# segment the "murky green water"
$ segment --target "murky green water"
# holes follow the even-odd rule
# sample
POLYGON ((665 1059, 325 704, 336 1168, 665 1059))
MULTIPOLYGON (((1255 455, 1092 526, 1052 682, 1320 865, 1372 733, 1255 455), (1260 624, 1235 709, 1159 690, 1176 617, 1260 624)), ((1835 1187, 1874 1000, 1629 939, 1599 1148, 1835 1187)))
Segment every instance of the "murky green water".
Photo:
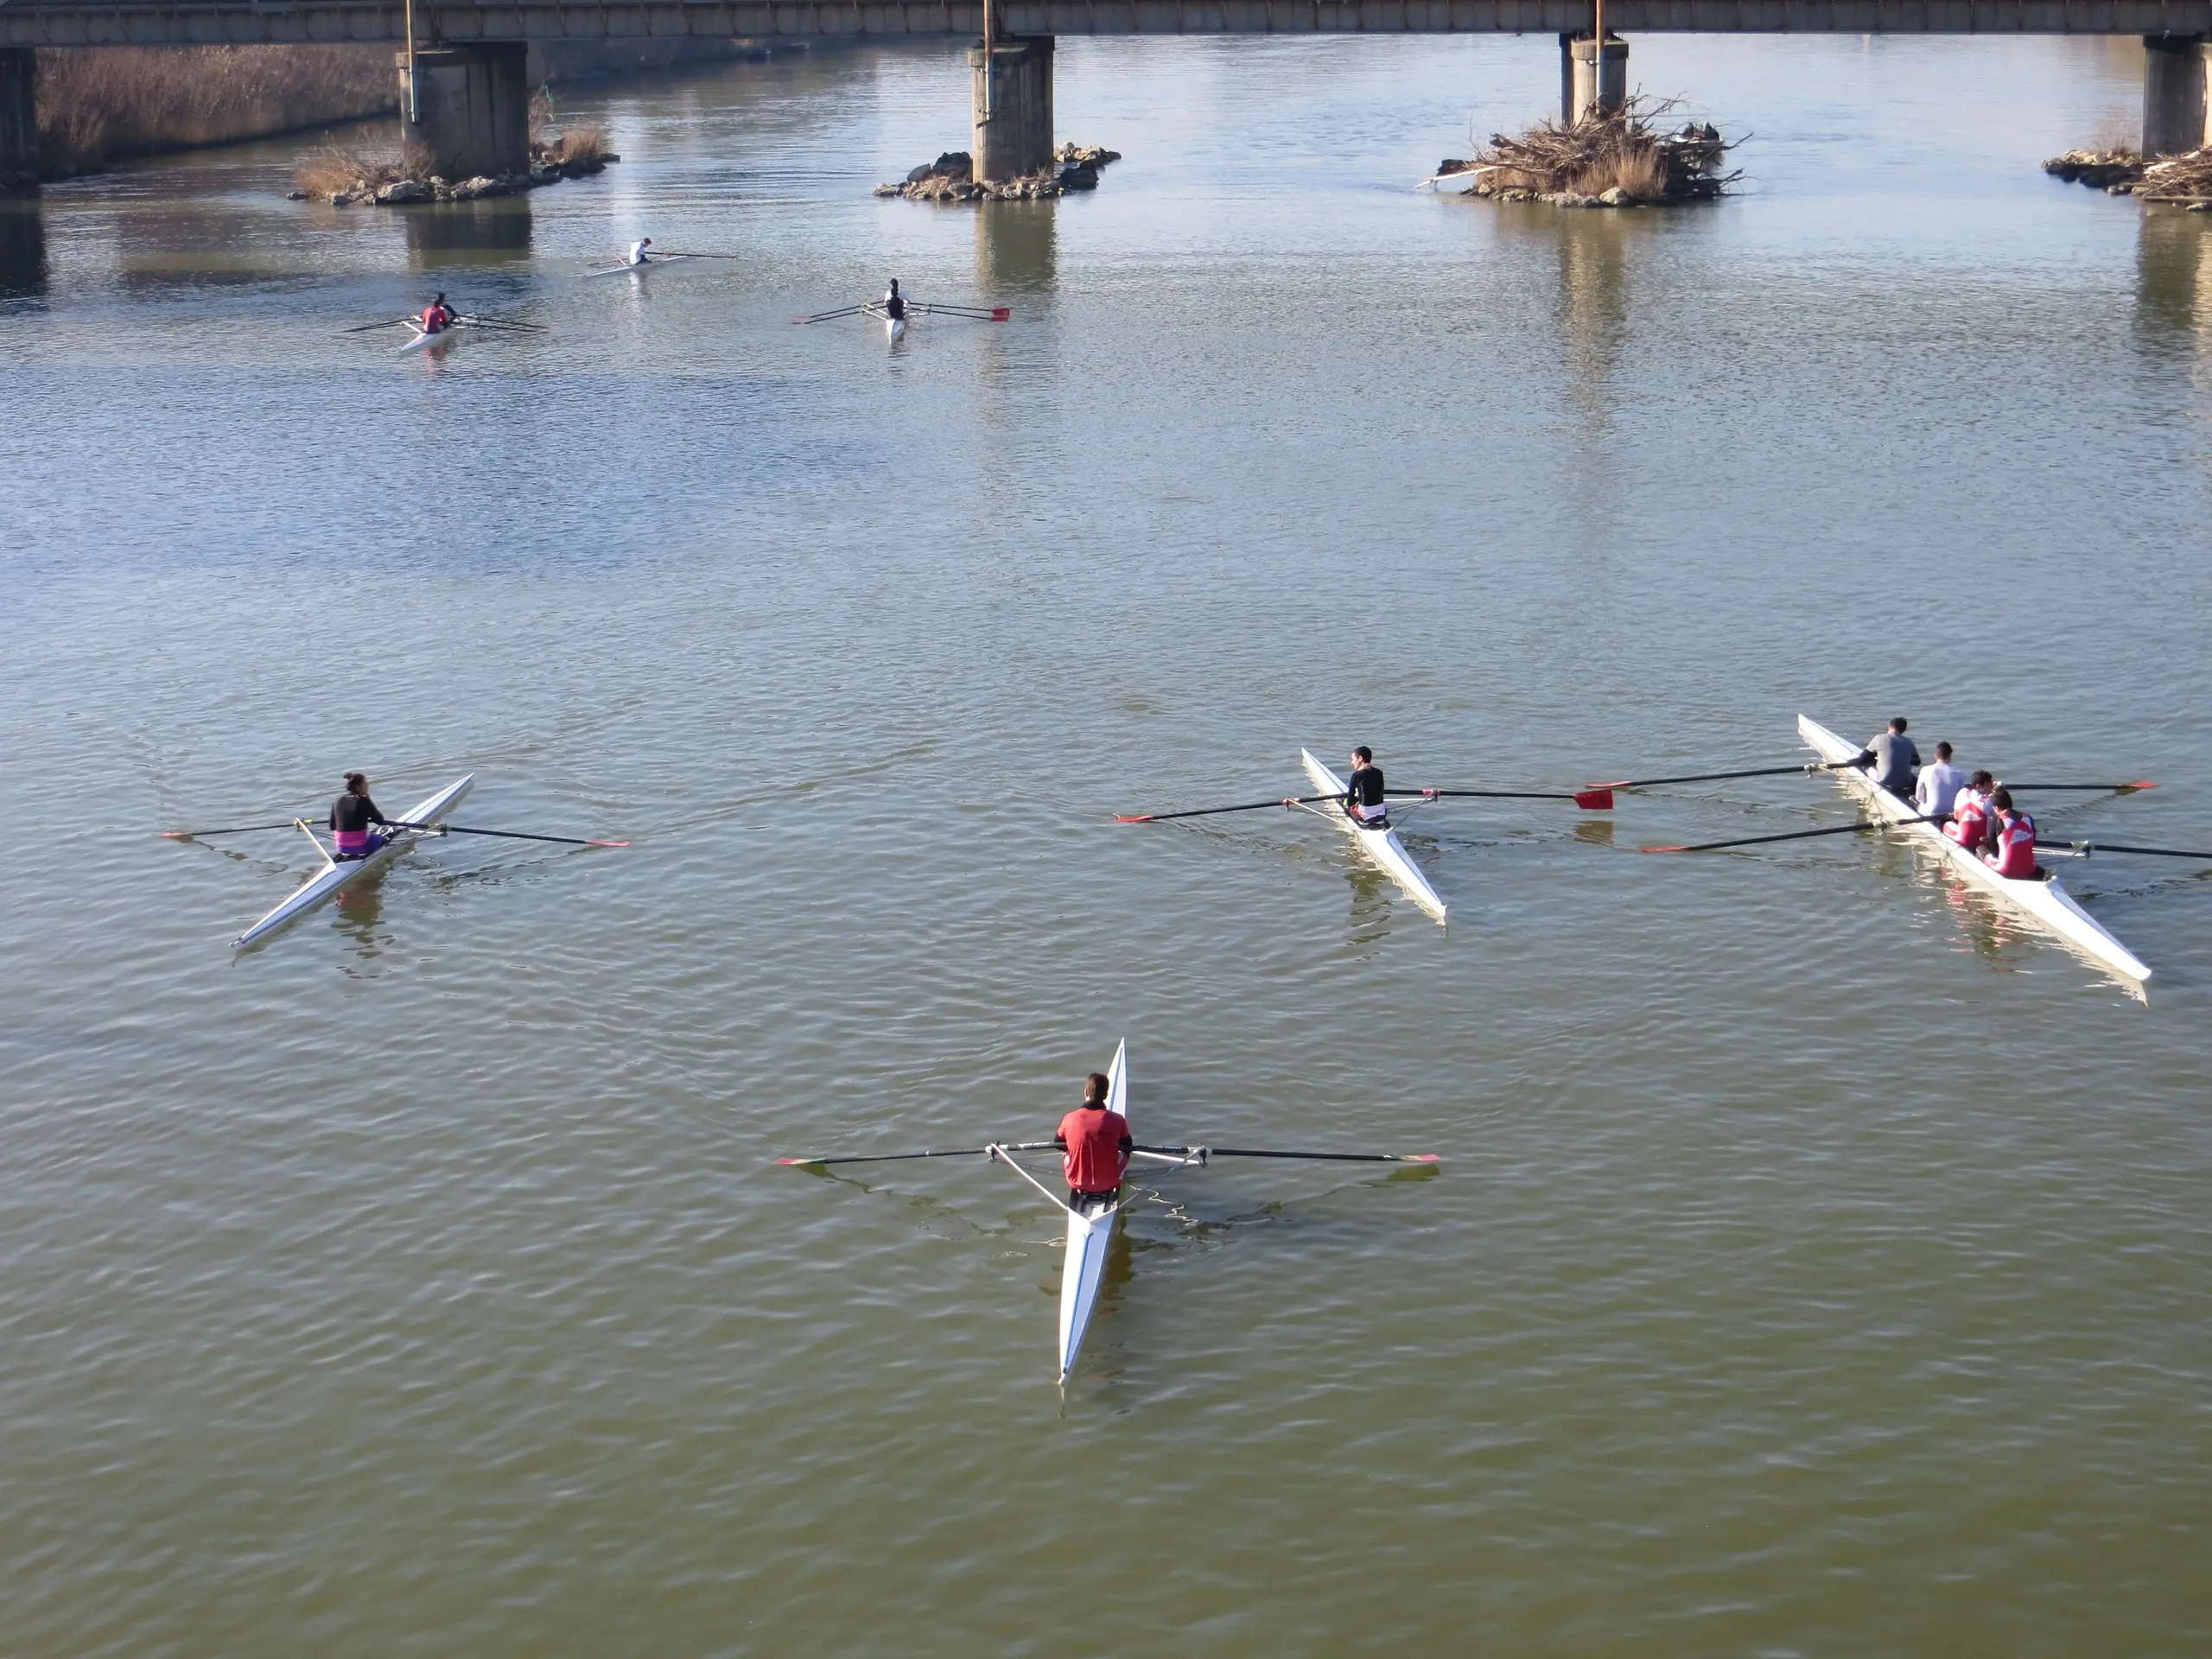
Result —
POLYGON ((1111 814, 1287 793, 1299 747, 1376 744, 1395 782, 1523 787, 1795 760, 1799 710, 1860 735, 1894 711, 2011 776, 2158 778, 2158 792, 2045 810, 2045 836, 2212 847, 2202 222, 2055 185, 2033 167, 2137 98, 2136 67, 2093 42, 1637 40, 1635 77, 1752 133, 1741 199, 1678 217, 1502 211, 1412 192, 1433 162, 1556 95, 1551 39, 1062 42, 1060 132, 1126 151, 1096 196, 980 214, 874 201, 867 187, 962 139, 957 49, 785 61, 596 98, 626 159, 599 181, 442 214, 345 213, 282 201, 289 147, 207 154, 56 189, 0 234, 0 1591, 10 1654, 2179 1654, 2204 1645, 2212 880, 2162 860, 2067 867, 2094 913, 2158 970, 2147 1003, 1878 840, 1827 838, 1703 861, 1640 858, 1637 846, 1847 822, 1833 785, 1789 778, 1624 798, 1610 819, 1540 803, 1465 803, 1408 822, 1452 925, 1429 924, 1312 818, 1273 813, 1134 829, 1111 814), (1065 1405, 1052 1381, 1053 1213, 981 1161, 809 1178, 771 1159, 1043 1134, 1123 1036, 1147 1135, 1445 1153, 1433 1179, 1226 1163, 1146 1189, 1065 1405), (176 844, 155 831, 315 810, 353 766, 396 808, 474 771, 467 823, 632 838, 625 853, 446 840, 248 958, 226 947, 309 863, 296 836, 176 844), (551 330, 423 361, 344 327, 414 308, 435 288, 551 330), (790 327, 899 275, 918 296, 1010 304, 1004 327, 790 327), (579 273, 640 233, 737 257, 609 283, 579 273))

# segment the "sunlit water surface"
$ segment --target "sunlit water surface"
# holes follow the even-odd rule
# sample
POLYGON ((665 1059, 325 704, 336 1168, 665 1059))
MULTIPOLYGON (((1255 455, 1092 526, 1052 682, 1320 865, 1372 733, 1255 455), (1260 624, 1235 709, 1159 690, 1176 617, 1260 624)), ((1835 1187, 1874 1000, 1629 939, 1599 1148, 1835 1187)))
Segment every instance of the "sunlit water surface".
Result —
POLYGON ((2066 875, 2158 975, 2146 1002, 1880 838, 1824 838, 1698 860, 1637 848, 1849 822, 1833 785, 1784 777, 1624 798, 1610 818, 1539 801, 1438 805, 1407 825, 1452 921, 1432 925, 1303 814, 1117 827, 1113 814, 1289 793, 1299 746, 1376 745, 1395 783, 1520 788, 1794 761, 1799 709, 1861 736, 1895 711, 2013 778, 2161 780, 2127 801, 2044 799, 2045 837, 2212 847, 2203 220, 2056 185, 2034 167, 2137 99, 2140 62, 2091 41, 1637 39, 1634 78, 1745 133, 1738 199, 1677 215, 1497 209, 1414 191, 1425 172, 1556 96, 1551 39, 1062 41, 1059 131, 1126 151, 1095 196, 980 213, 874 200, 868 187, 963 140, 958 46, 794 59, 569 99, 625 156, 604 177, 471 210, 344 213, 280 199, 300 143, 167 160, 52 190, 0 238, 0 1596, 10 1655, 1203 1654, 2169 1654, 2209 1640, 2212 883, 2194 864, 2101 858, 2066 875), (1439 1175, 1225 1162, 1141 1191, 1079 1374, 1062 1401, 1050 1363, 1058 1226, 1026 1186, 979 1160, 803 1175, 772 1158, 1038 1137, 1126 1036, 1140 1130, 1172 1140, 1442 1152, 1439 1175), (313 862, 296 834, 175 843, 155 832, 316 813, 353 766, 394 810, 473 771, 467 823, 631 839, 620 853, 451 837, 236 962, 227 943, 313 862), (435 289, 551 331, 404 359, 374 331, 435 289), (900 276, 917 297, 1010 304, 1009 324, 791 327, 900 276), (731 257, 607 283, 581 273, 643 233, 731 257))

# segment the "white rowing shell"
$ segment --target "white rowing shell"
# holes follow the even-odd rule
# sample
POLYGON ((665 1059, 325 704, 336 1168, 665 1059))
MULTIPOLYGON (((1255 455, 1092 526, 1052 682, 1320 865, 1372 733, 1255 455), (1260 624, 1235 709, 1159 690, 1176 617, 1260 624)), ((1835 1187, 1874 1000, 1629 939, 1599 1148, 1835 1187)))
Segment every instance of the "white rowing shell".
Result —
MULTIPOLYGON (((237 938, 233 949, 247 947, 292 922, 373 869, 381 868, 407 851, 420 836, 419 831, 401 830, 368 858, 340 861, 326 856, 325 868, 237 938)), ((471 773, 420 803, 404 815, 408 822, 437 823, 450 814, 474 785, 471 773)))
MULTIPOLYGON (((1367 829, 1356 823, 1339 805, 1322 809, 1352 838, 1364 854, 1394 880, 1420 906, 1440 924, 1446 920, 1446 906, 1407 851, 1394 829, 1367 829)), ((1349 785, 1308 750, 1301 749, 1301 762, 1317 793, 1333 795, 1340 802, 1349 785)))
MULTIPOLYGON (((1916 806, 1889 793, 1862 770, 1839 767, 1833 774, 1844 786, 1925 851, 1936 855, 1955 874, 2035 920, 2103 968, 2139 986, 2152 976, 2152 970, 2086 912, 2057 878, 2018 880, 2000 876, 1976 854, 1942 833, 1936 823, 1902 822, 1920 817, 1916 806)), ((1801 714, 1797 722, 1801 738, 1830 763, 1854 759, 1862 749, 1801 714)))
MULTIPOLYGON (((1059 1379, 1064 1384, 1076 1363, 1104 1277, 1108 1251, 1121 1206, 1118 1200, 1090 1216, 1070 1211, 1059 1310, 1059 1379)), ((1108 1109, 1128 1117, 1126 1041, 1120 1043, 1109 1070, 1108 1109)))
POLYGON ((649 257, 645 261, 637 264, 620 264, 612 267, 596 269, 585 272, 586 277, 602 277, 626 275, 641 275, 652 269, 694 257, 683 253, 649 257))

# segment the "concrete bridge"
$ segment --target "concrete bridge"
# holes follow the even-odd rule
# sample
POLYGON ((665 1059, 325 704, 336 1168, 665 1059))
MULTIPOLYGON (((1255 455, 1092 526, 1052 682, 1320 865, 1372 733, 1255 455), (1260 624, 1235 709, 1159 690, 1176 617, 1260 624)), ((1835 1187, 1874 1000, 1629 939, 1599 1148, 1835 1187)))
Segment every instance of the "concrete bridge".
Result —
POLYGON ((527 159, 526 45, 532 41, 702 37, 878 39, 923 36, 977 38, 969 54, 977 175, 995 180, 1029 174, 1051 161, 1052 40, 1061 35, 1554 34, 1561 52, 1563 115, 1624 95, 1628 48, 1619 32, 2139 35, 2147 46, 2142 149, 2152 156, 2194 149, 2208 142, 2206 49, 2212 35, 2212 0, 1602 0, 1605 46, 1595 45, 1593 0, 0 0, 0 188, 35 168, 32 48, 127 45, 389 42, 397 47, 404 134, 434 154, 447 176, 512 171, 527 159))

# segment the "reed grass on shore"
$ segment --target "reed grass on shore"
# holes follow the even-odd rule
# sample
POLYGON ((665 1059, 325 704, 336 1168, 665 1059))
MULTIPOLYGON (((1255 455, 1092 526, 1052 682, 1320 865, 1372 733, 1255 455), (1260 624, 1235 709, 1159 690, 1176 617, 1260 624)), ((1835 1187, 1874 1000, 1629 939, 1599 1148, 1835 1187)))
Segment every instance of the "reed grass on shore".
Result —
POLYGON ((396 82, 389 48, 378 47, 220 46, 188 48, 42 48, 38 54, 36 96, 41 161, 49 167, 86 168, 118 157, 169 149, 237 141, 325 123, 383 114, 397 106, 396 82))

